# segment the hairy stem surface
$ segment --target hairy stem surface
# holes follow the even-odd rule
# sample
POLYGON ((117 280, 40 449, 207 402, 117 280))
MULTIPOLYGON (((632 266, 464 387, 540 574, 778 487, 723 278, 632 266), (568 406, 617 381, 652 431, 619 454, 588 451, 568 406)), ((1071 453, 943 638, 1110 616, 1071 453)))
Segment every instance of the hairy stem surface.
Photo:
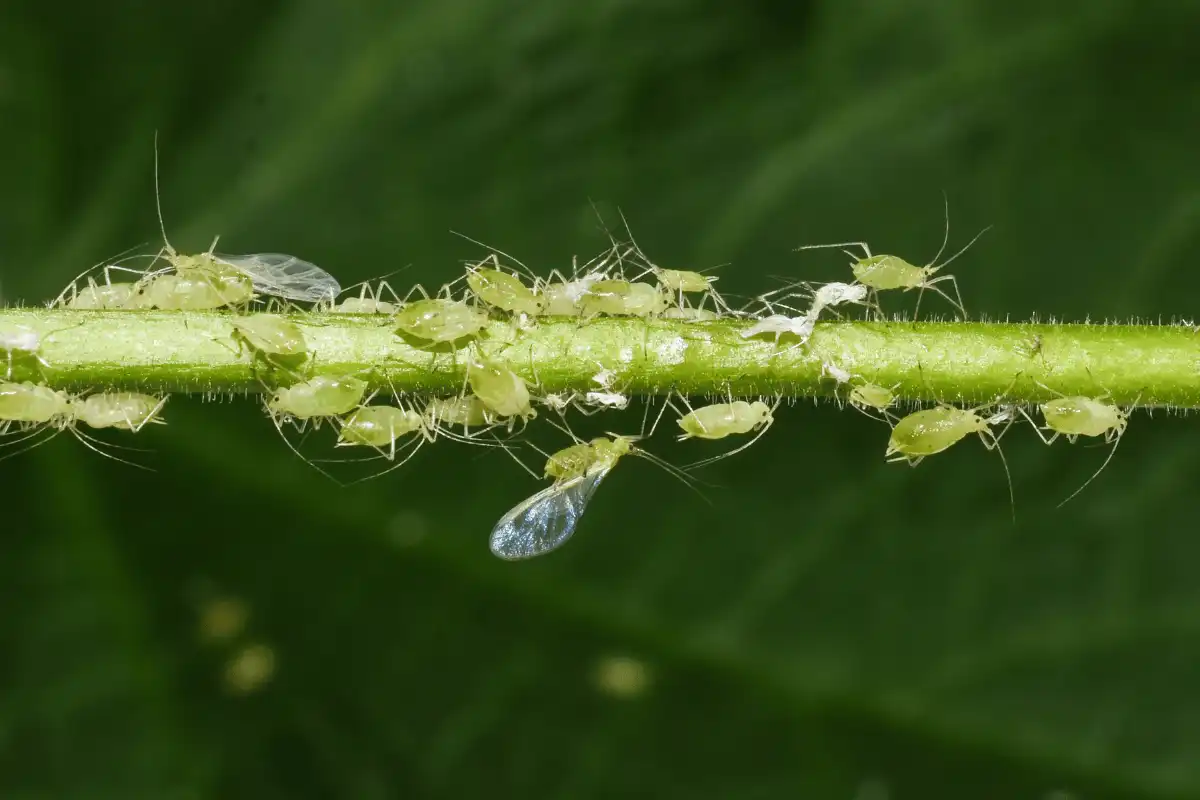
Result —
MULTIPOLYGON (((589 321, 550 317, 525 330, 497 321, 476 340, 432 347, 400 336, 387 316, 299 313, 291 317, 302 329, 311 354, 299 375, 358 375, 377 388, 417 394, 453 394, 462 390, 470 346, 511 368, 544 393, 596 389, 593 377, 603 369, 615 373, 614 388, 632 395, 648 394, 829 396, 837 385, 821 368, 829 362, 863 380, 892 388, 900 400, 982 403, 998 399, 1019 402, 1044 400, 1056 394, 1107 396, 1116 404, 1200 408, 1200 335, 1186 325, 1042 324, 935 322, 820 322, 807 345, 785 336, 777 345, 769 336, 746 340, 738 334, 752 323, 600 318, 589 321)), ((43 365, 14 351, 13 379, 39 381, 55 388, 185 393, 261 392, 280 378, 277 370, 266 381, 260 364, 231 338, 236 314, 224 312, 84 311, 37 309, 2 309, 0 329, 20 324, 40 333, 43 365)), ((8 371, 6 352, 0 351, 3 370, 8 371)))

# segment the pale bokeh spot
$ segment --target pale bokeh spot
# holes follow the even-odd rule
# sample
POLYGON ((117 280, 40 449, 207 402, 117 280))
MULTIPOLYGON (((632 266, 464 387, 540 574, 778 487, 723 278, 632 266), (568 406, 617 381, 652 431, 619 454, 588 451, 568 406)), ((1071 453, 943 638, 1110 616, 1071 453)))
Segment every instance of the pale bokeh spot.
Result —
POLYGON ((650 671, 644 661, 627 656, 605 656, 598 661, 594 669, 593 679, 598 689, 608 695, 620 698, 631 698, 639 696, 646 692, 651 682, 650 671))
POLYGON ((227 689, 234 694, 246 695, 257 691, 272 678, 275 670, 276 659, 273 649, 264 644, 252 644, 244 647, 227 663, 223 677, 227 689))
POLYGON ((235 597, 228 596, 214 598, 203 603, 200 612, 199 626, 201 640, 211 643, 228 642, 237 637, 244 629, 249 616, 248 606, 241 600, 235 597))

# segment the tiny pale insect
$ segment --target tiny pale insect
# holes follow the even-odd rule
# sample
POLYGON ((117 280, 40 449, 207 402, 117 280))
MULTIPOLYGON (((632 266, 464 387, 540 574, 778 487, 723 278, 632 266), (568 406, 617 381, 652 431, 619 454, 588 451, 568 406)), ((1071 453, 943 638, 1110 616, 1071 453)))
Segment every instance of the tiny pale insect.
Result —
POLYGON ((530 395, 525 381, 511 370, 497 363, 488 360, 480 355, 474 355, 468 363, 467 380, 473 393, 494 413, 510 420, 517 418, 527 421, 536 417, 536 410, 532 408, 530 395))
POLYGON ((267 357, 298 357, 307 356, 308 349, 303 332, 297 325, 284 317, 270 314, 254 314, 236 318, 232 324, 233 332, 232 337, 239 347, 244 346, 256 354, 261 354, 267 357))
MULTIPOLYGON (((748 442, 721 455, 690 464, 689 468, 699 467, 733 455, 753 445, 774 423, 773 413, 778 404, 772 407, 761 401, 738 401, 712 404, 695 409, 688 406, 689 411, 676 421, 683 432, 676 439, 680 441, 695 438, 714 440, 758 431, 756 435, 748 442)), ((686 399, 681 394, 680 399, 687 405, 686 399)))
MULTIPOLYGON (((1100 467, 1077 489, 1059 504, 1059 509, 1086 488, 1108 466, 1128 425, 1128 412, 1100 397, 1096 398, 1085 396, 1060 396, 1039 405, 1050 436, 1029 419, 1038 436, 1049 446, 1061 435, 1072 443, 1076 442, 1079 436, 1094 437, 1103 437, 1105 442, 1114 445, 1100 467)), ((1028 413, 1021 411, 1029 420, 1028 413)))
POLYGON ((163 424, 159 415, 167 400, 166 396, 159 397, 135 392, 102 392, 89 395, 81 400, 74 400, 74 415, 77 420, 95 429, 110 428, 134 432, 138 432, 146 425, 152 423, 163 424))
POLYGON ((919 290, 916 313, 920 306, 920 297, 926 289, 934 291, 954 305, 965 320, 966 314, 955 276, 948 274, 933 277, 968 250, 989 228, 984 229, 956 254, 941 264, 937 263, 948 242, 949 228, 948 203, 947 199, 945 236, 941 249, 930 264, 917 267, 898 256, 886 254, 873 255, 866 242, 847 242, 802 246, 795 250, 858 247, 864 252, 861 258, 849 250, 843 251, 854 259, 850 265, 857 281, 873 290, 919 290), (953 298, 936 284, 948 281, 953 287, 957 299, 953 298))
MULTIPOLYGON (((474 294, 487 304, 506 312, 531 316, 539 316, 546 311, 547 303, 546 298, 528 287, 517 277, 493 268, 487 268, 477 265, 468 269, 467 282, 474 294)), ((495 262, 496 256, 490 257, 495 262)))
MULTIPOLYGON (((155 188, 157 209, 164 243, 163 256, 180 277, 196 279, 218 279, 228 284, 236 274, 250 280, 250 296, 235 301, 229 304, 249 302, 254 292, 290 300, 309 302, 332 302, 341 291, 340 285, 334 277, 319 267, 294 256, 278 253, 260 253, 240 255, 218 254, 214 252, 218 239, 215 238, 209 250, 203 254, 185 255, 178 253, 170 243, 165 232, 158 181, 157 133, 155 139, 155 188)), ((222 296, 230 293, 222 290, 222 296)))
POLYGON ((758 320, 752 325, 738 332, 741 338, 747 339, 766 334, 774 334, 774 341, 778 345, 780 338, 787 334, 800 338, 799 346, 805 344, 812 335, 815 325, 815 317, 808 314, 798 317, 788 317, 784 315, 773 314, 758 320))
POLYGON ((340 376, 317 375, 305 381, 277 389, 267 405, 271 413, 300 420, 337 416, 351 412, 360 405, 367 389, 367 381, 351 376, 340 376))
POLYGON ((476 335, 488 325, 488 314, 463 303, 443 298, 422 299, 407 305, 395 315, 394 322, 401 331, 415 338, 435 343, 452 342, 464 337, 476 335))
POLYGON ((13 371, 15 359, 19 356, 35 359, 42 367, 49 368, 49 364, 40 354, 42 343, 42 336, 35 330, 25 325, 4 320, 0 320, 0 352, 6 356, 7 360, 6 379, 11 379, 13 371))

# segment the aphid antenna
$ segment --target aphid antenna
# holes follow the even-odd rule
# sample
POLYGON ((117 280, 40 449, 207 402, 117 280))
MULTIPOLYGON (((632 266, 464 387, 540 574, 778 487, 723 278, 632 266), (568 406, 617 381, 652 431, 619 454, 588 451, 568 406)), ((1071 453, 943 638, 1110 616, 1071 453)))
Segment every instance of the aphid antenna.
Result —
MULTIPOLYGON (((793 252, 811 250, 856 247, 860 248, 868 259, 873 256, 868 245, 865 241, 859 241, 855 242, 842 242, 800 246, 793 249, 793 252)), ((859 260, 858 255, 848 250, 843 250, 844 253, 852 258, 859 260)))
MULTIPOLYGON (((154 137, 154 181, 155 187, 156 207, 160 229, 164 243, 164 248, 170 258, 174 258, 178 256, 177 252, 170 243, 165 230, 165 224, 162 211, 159 178, 158 132, 156 129, 154 137)), ((213 246, 217 243, 214 241, 213 246)))
POLYGON ((109 270, 127 271, 132 273, 145 274, 135 270, 121 267, 110 262, 115 261, 143 245, 135 245, 134 247, 128 248, 89 267, 71 280, 55 300, 49 302, 46 306, 51 307, 64 304, 65 297, 70 291, 72 298, 78 293, 77 282, 87 276, 91 282, 90 274, 98 269, 102 269, 105 275, 106 285, 111 283, 109 270))
MULTIPOLYGON (((36 424, 30 429, 20 429, 17 434, 17 438, 9 442, 0 443, 0 449, 18 446, 45 433, 48 429, 53 431, 53 426, 36 424)), ((28 451, 42 443, 34 441, 34 443, 4 456, 0 456, 0 461, 28 451)), ((8 435, 7 421, 4 425, 0 426, 0 436, 8 435)), ((49 437, 42 437, 45 439, 54 438, 62 429, 51 433, 49 437)))
MULTIPOLYGON (((515 257, 508 253, 457 231, 451 230, 451 233, 475 244, 491 252, 491 254, 482 261, 473 263, 476 270, 484 264, 490 261, 495 269, 504 272, 498 260, 498 256, 502 256, 516 264, 525 276, 536 282, 539 278, 528 266, 515 257)), ((469 271, 472 266, 468 266, 469 271)))
MULTIPOLYGON (((1015 497, 1011 477, 1011 473, 999 441, 1001 435, 997 436, 989 430, 987 435, 990 435, 992 440, 990 446, 986 437, 981 434, 980 438, 986 448, 990 450, 994 449, 1000 457, 1006 476, 1010 500, 1011 519, 1015 526, 1016 522, 1015 497)), ((1005 428, 1005 433, 1012 423, 1012 419, 1010 418, 1005 428)))
POLYGON ((279 418, 270 408, 264 399, 264 407, 281 438, 290 450, 305 463, 339 486, 345 486, 342 482, 335 478, 329 473, 320 467, 312 460, 303 455, 296 446, 292 443, 283 429, 282 424, 279 418))

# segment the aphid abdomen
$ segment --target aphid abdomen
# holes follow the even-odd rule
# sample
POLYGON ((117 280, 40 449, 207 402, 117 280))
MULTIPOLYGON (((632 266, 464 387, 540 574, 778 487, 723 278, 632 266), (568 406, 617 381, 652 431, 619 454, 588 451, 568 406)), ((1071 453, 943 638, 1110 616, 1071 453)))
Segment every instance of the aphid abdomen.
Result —
POLYGON ((71 401, 65 393, 52 390, 47 387, 27 382, 20 383, 0 382, 0 420, 8 422, 37 423, 50 423, 71 413, 71 401))
POLYGON ((852 265, 852 271, 855 277, 860 283, 878 290, 906 289, 921 285, 926 277, 923 270, 896 256, 890 255, 878 255, 859 260, 852 265))
POLYGON ((515 276, 494 269, 473 269, 468 273, 467 282, 475 294, 486 303, 507 312, 514 313, 522 313, 532 316, 540 315, 545 309, 546 301, 527 287, 515 276))
POLYGON ((584 475, 589 467, 595 460, 595 454, 591 443, 579 443, 557 451, 547 459, 543 475, 560 480, 565 480, 584 475))
POLYGON ((523 379, 507 368, 485 361, 475 359, 469 364, 467 378, 473 392, 490 410, 503 417, 519 416, 529 418, 537 415, 532 408, 528 389, 523 379))
POLYGON ((113 428, 133 431, 138 430, 155 418, 163 403, 162 398, 134 392, 109 392, 95 394, 75 402, 75 415, 78 420, 93 428, 113 428))
POLYGON ((706 439, 719 439, 731 435, 750 432, 755 426, 760 417, 745 400, 731 403, 712 404, 692 411, 677 421, 687 436, 706 439))
POLYGON ((421 416, 413 411, 385 405, 361 407, 343 421, 338 443, 345 445, 358 445, 376 447, 388 447, 401 436, 420 430, 423 424, 421 416))
POLYGON ((397 314, 395 320, 398 328, 413 337, 436 343, 449 342, 477 333, 487 325, 488 319, 487 315, 462 303, 439 298, 422 300, 409 304, 397 314))
POLYGON ((393 303, 372 298, 355 298, 351 297, 342 301, 330 311, 334 313, 357 314, 395 314, 399 308, 393 303))
POLYGON ((698 293, 707 291, 711 288, 709 279, 702 274, 694 271, 660 269, 657 273, 658 281, 663 288, 671 292, 698 293))
POLYGON ((625 301, 623 314, 641 317, 647 317, 660 314, 668 308, 668 298, 653 284, 642 282, 629 283, 630 292, 625 301))
POLYGON ((352 377, 343 377, 317 376, 309 380, 277 391, 268 405, 271 411, 300 419, 340 415, 352 411, 359 406, 367 387, 366 381, 352 377))
POLYGON ((598 281, 592 284, 578 302, 578 306, 585 315, 604 314, 615 316, 627 314, 628 301, 632 292, 631 286, 628 281, 612 279, 598 281))
POLYGON ((986 429, 986 423, 972 411, 948 407, 941 407, 914 412, 901 419, 892 430, 888 450, 889 454, 900 453, 908 456, 921 457, 942 452, 970 434, 986 429))
POLYGON ((302 331, 297 325, 278 315, 257 314, 239 318, 234 324, 235 338, 239 339, 253 349, 268 355, 283 356, 302 356, 307 354, 307 345, 302 331))

